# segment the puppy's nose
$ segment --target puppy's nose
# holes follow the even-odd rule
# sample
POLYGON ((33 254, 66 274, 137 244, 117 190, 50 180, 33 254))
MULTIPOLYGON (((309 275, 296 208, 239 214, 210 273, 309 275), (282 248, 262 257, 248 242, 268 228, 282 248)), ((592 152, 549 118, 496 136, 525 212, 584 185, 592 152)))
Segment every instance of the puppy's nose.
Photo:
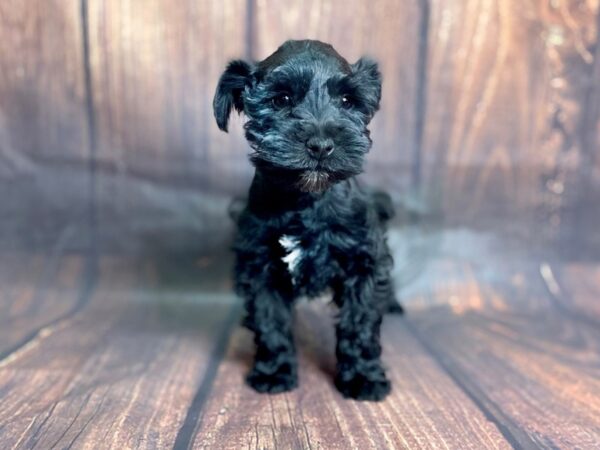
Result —
POLYGON ((317 159, 321 159, 329 155, 333 152, 334 148, 334 144, 332 139, 328 138, 312 137, 306 143, 309 154, 317 159))

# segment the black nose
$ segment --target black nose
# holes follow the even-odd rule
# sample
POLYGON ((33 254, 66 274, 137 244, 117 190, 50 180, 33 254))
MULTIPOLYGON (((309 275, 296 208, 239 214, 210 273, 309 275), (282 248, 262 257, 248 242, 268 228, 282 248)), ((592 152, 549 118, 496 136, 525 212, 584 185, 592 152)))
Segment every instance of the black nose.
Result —
POLYGON ((330 155, 334 149, 334 144, 332 139, 329 138, 313 137, 307 141, 306 145, 309 152, 314 158, 320 159, 330 155))

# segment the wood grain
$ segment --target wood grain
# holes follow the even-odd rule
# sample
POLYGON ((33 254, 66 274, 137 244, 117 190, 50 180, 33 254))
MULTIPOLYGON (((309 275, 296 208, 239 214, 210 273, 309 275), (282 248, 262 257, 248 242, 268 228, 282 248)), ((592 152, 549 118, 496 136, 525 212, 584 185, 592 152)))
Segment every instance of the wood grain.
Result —
POLYGON ((427 100, 423 154, 424 168, 424 185, 431 201, 442 210, 450 224, 511 228, 516 221, 538 225, 535 239, 552 239, 561 233, 561 216, 568 205, 570 192, 582 153, 582 129, 587 120, 582 106, 589 94, 589 85, 593 84, 594 48, 597 41, 598 0, 581 1, 523 2, 514 0, 449 2, 433 0, 431 4, 431 20, 428 43, 427 100))
POLYGON ((0 410, 0 440, 3 448, 61 447, 95 448, 171 447, 210 362, 215 338, 232 306, 231 297, 217 292, 198 295, 183 288, 160 282, 161 276, 154 263, 129 260, 102 259, 99 286, 87 307, 75 316, 49 330, 31 347, 0 367, 0 394, 3 400, 0 410))
POLYGON ((332 44, 342 56, 352 63, 365 54, 379 61, 384 80, 381 109, 374 118, 371 127, 374 144, 368 159, 367 175, 371 181, 389 188, 399 195, 411 182, 411 170, 415 149, 415 118, 417 78, 416 64, 419 35, 418 27, 420 14, 417 2, 409 1, 379 0, 368 2, 354 0, 345 2, 329 0, 314 0, 302 2, 285 3, 274 0, 258 0, 255 7, 255 22, 254 53, 255 59, 260 60, 272 53, 287 39, 317 39, 332 44))
POLYGON ((229 134, 221 133, 213 119, 212 100, 218 78, 230 59, 243 57, 246 50, 246 0, 172 2, 163 0, 137 1, 91 1, 89 5, 90 55, 97 133, 97 198, 99 227, 105 247, 139 253, 151 251, 204 252, 223 247, 232 226, 226 215, 230 195, 225 193, 246 191, 252 169, 245 157, 247 152, 237 114, 229 134))
POLYGON ((391 397, 381 403, 369 403, 344 400, 332 385, 334 366, 334 339, 331 312, 324 304, 312 303, 299 308, 299 323, 295 333, 301 354, 299 367, 300 387, 291 393, 270 396, 257 394, 243 384, 243 376, 249 366, 252 355, 252 337, 247 331, 240 329, 233 335, 227 358, 220 367, 213 390, 202 415, 195 437, 193 448, 306 448, 319 449, 420 448, 510 448, 497 429, 482 414, 408 332, 402 319, 389 317, 385 320, 383 329, 384 357, 393 386, 391 397))
MULTIPOLYGON (((395 389, 384 403, 362 403, 342 399, 331 383, 335 368, 334 351, 333 310, 320 300, 299 305, 295 335, 300 353, 300 387, 291 393, 273 396, 258 395, 242 383, 253 353, 251 334, 237 328, 229 343, 225 359, 217 366, 236 313, 221 259, 140 260, 102 257, 98 281, 90 299, 71 314, 42 328, 30 342, 0 360, 0 448, 60 447, 97 448, 175 447, 180 448, 474 448, 594 448, 600 438, 600 333, 594 318, 598 289, 597 264, 535 260, 520 243, 510 243, 494 234, 460 230, 427 237, 439 247, 429 249, 431 257, 418 276, 398 285, 409 314, 405 318, 385 317, 383 328, 384 360, 395 389)), ((45 257, 4 254, 0 260, 0 346, 36 322, 40 315, 48 318, 81 289, 78 281, 84 274, 81 256, 61 257, 54 276, 44 275, 45 257)))
POLYGON ((28 168, 34 159, 52 159, 56 162, 80 160, 87 157, 87 128, 85 124, 81 29, 78 0, 57 1, 31 0, 24 2, 7 0, 0 7, 0 159, 0 173, 17 175, 28 168))
POLYGON ((595 262, 574 262, 550 264, 544 266, 546 279, 548 287, 551 292, 562 306, 572 313, 590 322, 600 326, 600 265, 595 262))
POLYGON ((0 283, 2 295, 0 302, 0 366, 4 365, 46 332, 48 327, 52 327, 75 312, 82 300, 81 281, 86 275, 86 258, 74 255, 69 256, 15 253, 3 253, 0 257, 0 283))
POLYGON ((372 124, 375 146, 368 160, 367 174, 371 182, 389 188, 397 201, 419 180, 428 209, 442 212, 447 224, 513 231, 541 244, 562 238, 570 246, 583 234, 598 248, 597 208, 590 208, 600 193, 598 145, 600 120, 599 0, 518 1, 468 0, 463 2, 378 0, 373 2, 328 0, 288 3, 269 0, 185 1, 174 4, 165 0, 136 1, 4 1, 0 7, 0 188, 6 195, 0 205, 0 235, 5 246, 34 245, 48 247, 67 224, 82 220, 94 200, 99 206, 105 245, 116 241, 125 246, 139 238, 142 247, 162 234, 186 234, 180 241, 166 237, 163 247, 183 247, 182 242, 208 242, 207 235, 219 236, 222 245, 229 230, 223 224, 229 194, 245 192, 252 170, 244 156, 249 151, 241 132, 242 120, 236 119, 228 136, 217 130, 212 117, 211 101, 215 84, 228 59, 239 57, 263 59, 287 38, 315 38, 330 42, 352 61, 367 53, 380 61, 384 77, 383 107, 372 124), (90 200, 90 164, 97 170, 96 199, 90 200), (90 92, 86 92, 86 70, 90 71, 90 92), (93 107, 88 124, 87 102, 93 107), (24 231, 23 223, 37 225, 24 231))
POLYGON ((243 157, 241 130, 235 125, 229 137, 218 130, 213 118, 212 99, 218 78, 229 59, 243 57, 245 52, 246 2, 242 0, 172 2, 161 0, 146 1, 142 4, 134 1, 117 1, 107 2, 91 0, 89 6, 90 50, 95 107, 97 119, 100 170, 110 170, 122 177, 127 176, 196 187, 223 186, 223 181, 248 176, 249 168, 243 157))
POLYGON ((490 267, 478 268, 469 264, 455 263, 451 271, 452 286, 432 282, 429 301, 440 306, 412 313, 414 324, 412 329, 426 348, 437 357, 446 371, 459 381, 465 391, 505 430, 503 434, 513 443, 523 448, 595 448, 600 439, 600 393, 599 350, 600 334, 597 329, 562 313, 550 298, 540 276, 536 276, 537 266, 533 264, 520 272, 523 276, 501 280, 496 277, 489 279, 490 267))
POLYGON ((0 204, 0 246, 11 249, 36 246, 43 249, 51 248, 66 226, 80 220, 86 211, 89 200, 88 183, 90 178, 84 173, 77 176, 75 171, 86 170, 89 158, 88 133, 85 109, 80 1, 6 0, 0 4, 0 189, 3 198, 0 204))
POLYGON ((582 105, 583 119, 581 125, 582 141, 581 148, 581 155, 578 159, 578 167, 570 181, 569 198, 562 215, 561 226, 563 237, 562 253, 567 254, 576 259, 583 257, 590 258, 596 258, 600 252, 600 234, 596 225, 600 220, 600 209, 593 207, 600 196, 600 82, 600 19, 600 12, 597 16, 597 43, 593 54, 594 62, 591 72, 591 82, 587 84, 585 99, 582 105))

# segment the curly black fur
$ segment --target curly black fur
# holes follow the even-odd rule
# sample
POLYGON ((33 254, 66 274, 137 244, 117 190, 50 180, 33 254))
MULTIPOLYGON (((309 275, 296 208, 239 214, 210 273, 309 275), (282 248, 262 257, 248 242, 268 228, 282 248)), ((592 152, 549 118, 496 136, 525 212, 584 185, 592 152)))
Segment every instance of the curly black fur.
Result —
POLYGON ((383 192, 370 193, 360 186, 354 177, 362 171, 364 156, 372 145, 367 125, 378 109, 381 93, 381 77, 376 64, 364 58, 351 65, 329 45, 316 41, 288 41, 267 59, 254 65, 241 61, 232 62, 221 77, 214 100, 215 117, 220 128, 226 131, 231 110, 235 108, 247 116, 246 136, 253 150, 251 160, 256 169, 246 206, 234 215, 239 226, 234 246, 236 254, 235 277, 236 290, 245 300, 246 314, 245 325, 254 332, 256 348, 254 365, 246 380, 256 391, 273 393, 290 390, 297 385, 296 353, 292 331, 294 300, 300 297, 316 297, 331 287, 339 313, 337 328, 337 372, 335 384, 344 396, 366 400, 381 400, 391 389, 381 363, 380 328, 383 313, 390 310, 402 312, 395 298, 390 272, 392 260, 385 238, 385 222, 393 216, 393 209, 389 196, 383 192))

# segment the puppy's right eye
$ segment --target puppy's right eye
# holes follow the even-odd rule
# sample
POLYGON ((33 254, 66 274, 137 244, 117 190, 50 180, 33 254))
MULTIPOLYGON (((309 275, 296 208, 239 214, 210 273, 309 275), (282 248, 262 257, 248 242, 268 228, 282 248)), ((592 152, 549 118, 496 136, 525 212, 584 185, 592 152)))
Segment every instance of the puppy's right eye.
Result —
POLYGON ((279 109, 284 108, 291 105, 292 101, 291 96, 288 94, 279 94, 279 95, 274 98, 273 98, 272 102, 274 107, 279 109))

